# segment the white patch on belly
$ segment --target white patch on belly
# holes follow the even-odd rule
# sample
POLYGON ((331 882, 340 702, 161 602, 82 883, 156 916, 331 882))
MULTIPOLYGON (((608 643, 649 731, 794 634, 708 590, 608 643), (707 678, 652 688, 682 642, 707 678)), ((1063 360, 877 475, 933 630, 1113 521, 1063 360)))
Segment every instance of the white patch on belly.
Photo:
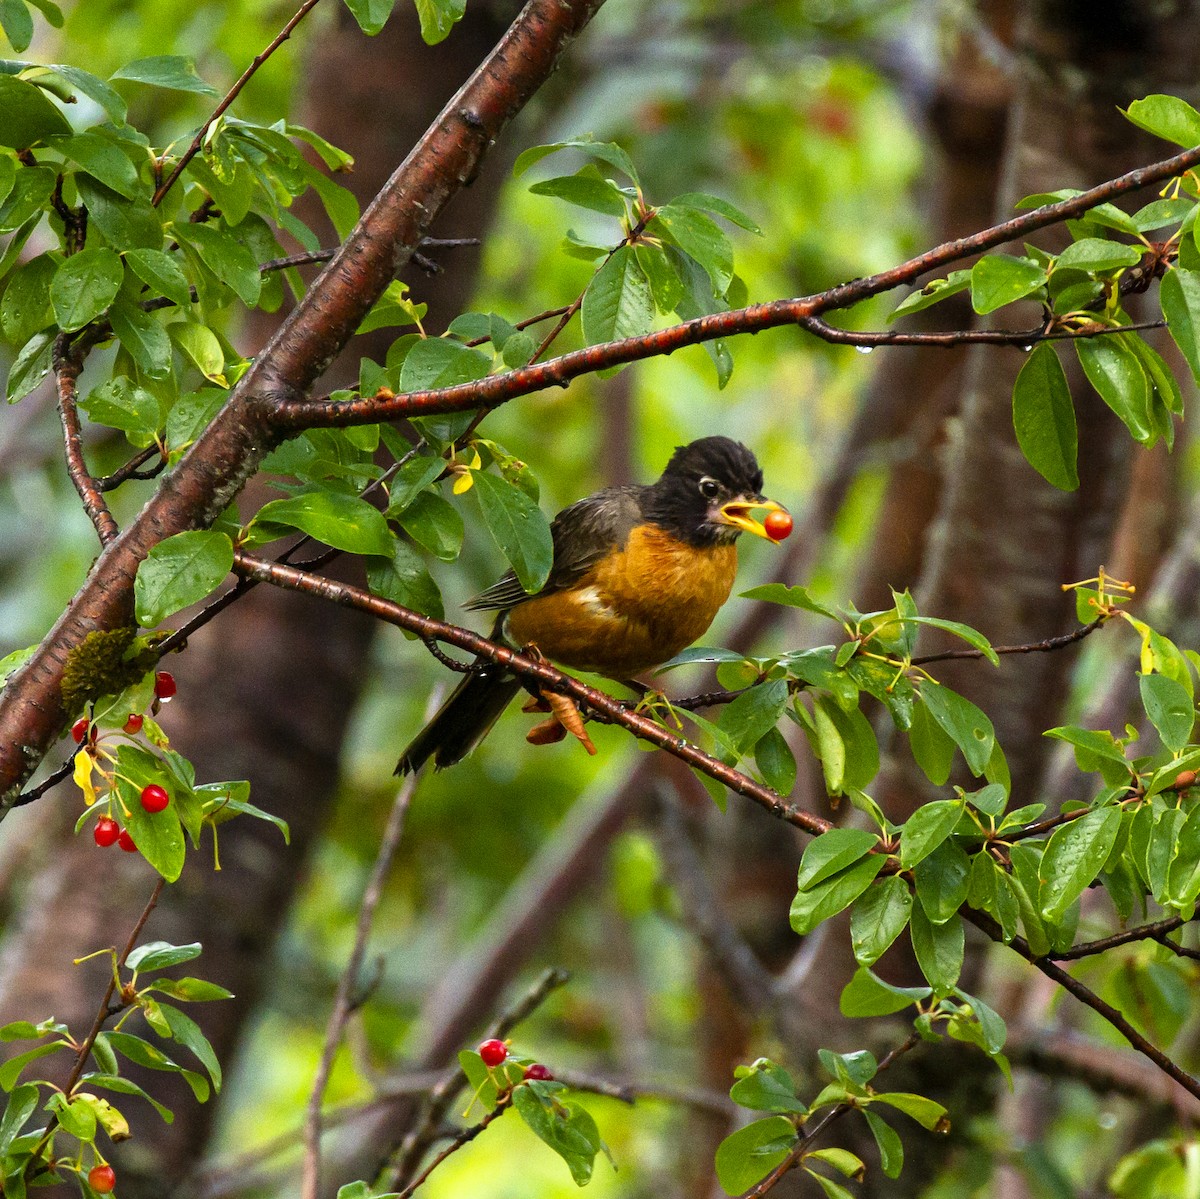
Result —
POLYGON ((618 615, 611 606, 604 602, 598 588, 594 586, 590 586, 573 594, 574 601, 594 615, 611 618, 618 615))

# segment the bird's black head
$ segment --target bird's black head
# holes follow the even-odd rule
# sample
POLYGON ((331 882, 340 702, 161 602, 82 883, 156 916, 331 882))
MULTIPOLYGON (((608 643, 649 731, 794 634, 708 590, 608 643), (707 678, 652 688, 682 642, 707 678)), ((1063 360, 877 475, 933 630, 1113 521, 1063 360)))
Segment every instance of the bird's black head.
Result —
POLYGON ((699 547, 731 542, 744 530, 767 538, 762 524, 748 515, 752 509, 780 510, 780 506, 762 496, 763 476, 754 454, 741 443, 722 436, 710 436, 677 448, 658 482, 651 487, 645 508, 648 519, 670 533, 699 547))

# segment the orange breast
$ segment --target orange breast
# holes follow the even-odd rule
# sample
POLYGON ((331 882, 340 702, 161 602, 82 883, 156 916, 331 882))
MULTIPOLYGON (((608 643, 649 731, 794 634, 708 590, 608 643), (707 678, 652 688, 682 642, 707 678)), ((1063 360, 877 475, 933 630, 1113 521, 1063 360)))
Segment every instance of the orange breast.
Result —
POLYGON ((519 646, 533 642, 549 659, 574 669, 593 671, 615 677, 629 677, 665 662, 705 633, 730 592, 737 568, 736 548, 733 544, 697 549, 650 525, 634 529, 625 548, 603 560, 570 589, 529 600, 513 608, 508 621, 508 634, 519 646))

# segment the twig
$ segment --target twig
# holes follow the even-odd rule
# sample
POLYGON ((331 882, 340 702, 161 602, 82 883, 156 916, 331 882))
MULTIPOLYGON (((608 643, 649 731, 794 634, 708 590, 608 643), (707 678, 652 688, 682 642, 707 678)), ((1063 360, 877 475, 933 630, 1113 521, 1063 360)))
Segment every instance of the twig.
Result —
MULTIPOLYGON (((998 655, 1056 651, 1081 641, 1106 623, 1108 616, 1099 616, 1093 621, 1074 630, 1070 633, 1036 642, 1010 646, 993 646, 993 651, 998 655)), ((975 649, 960 649, 916 657, 911 660, 911 665, 918 666, 940 661, 959 659, 978 659, 986 656, 982 651, 975 649)))
POLYGON ((672 352, 683 347, 733 335, 804 323, 827 312, 844 309, 968 257, 1070 219, 1116 197, 1177 176, 1200 164, 1200 146, 1130 172, 1070 198, 1024 213, 968 237, 948 241, 897 266, 871 276, 846 282, 813 296, 779 300, 697 318, 651 333, 590 347, 474 382, 387 398, 369 397, 342 402, 319 399, 282 400, 274 409, 278 428, 341 427, 406 417, 493 407, 552 386, 566 386, 573 377, 672 352))
MULTIPOLYGON (((407 1134, 396 1150, 377 1172, 377 1190, 390 1191, 404 1183, 434 1139, 449 1108, 466 1083, 466 1077, 460 1066, 454 1066, 445 1072, 441 1080, 431 1091, 421 1119, 407 1134)), ((545 970, 524 995, 498 1018, 488 1030, 490 1036, 503 1037, 535 1011, 550 993, 566 983, 570 976, 566 971, 555 968, 545 970)))
POLYGON ((1035 954, 1023 937, 1017 936, 1005 942, 999 925, 986 914, 963 906, 961 914, 994 941, 1006 944, 1034 967, 1071 994, 1107 1022, 1127 1040, 1132 1047, 1149 1059, 1193 1097, 1200 1098, 1200 1081, 1185 1070, 1139 1032, 1118 1009, 1109 1004, 1084 984, 1048 958, 1035 954))
POLYGON ((191 160, 198 153, 211 126, 230 106, 244 87, 276 50, 288 39, 295 27, 320 0, 303 0, 301 6, 280 32, 264 50, 258 54, 199 129, 192 141, 165 181, 157 189, 151 201, 152 206, 157 207, 191 160))
POLYGON ((304 1151, 301 1191, 302 1199, 316 1199, 320 1186, 320 1143, 322 1127, 322 1104, 327 1084, 346 1023, 354 1007, 354 993, 357 986, 367 941, 386 878, 402 835, 408 807, 416 787, 417 775, 404 781, 393 803, 371 874, 363 893, 352 952, 339 981, 327 1026, 323 1052, 316 1071, 307 1107, 303 1133, 304 1151))
MULTIPOLYGON (((338 246, 315 251, 299 253, 266 261, 259 266, 259 273, 264 274, 299 266, 320 264, 330 261, 338 251, 338 246)), ((475 247, 481 245, 481 238, 439 238, 425 237, 418 243, 418 250, 425 251, 466 247, 475 247)), ((524 326, 516 325, 518 329, 524 326)))
POLYGON ((166 457, 159 444, 152 444, 139 452, 111 474, 97 479, 96 484, 101 493, 114 489, 130 479, 147 480, 157 477, 166 466, 166 457), (157 455, 161 460, 150 470, 144 471, 139 469, 157 455))
MULTIPOLYGON (((114 1008, 110 1007, 117 985, 118 973, 135 946, 159 899, 166 881, 159 876, 148 900, 115 964, 89 1033, 78 1049, 75 1062, 61 1092, 69 1099, 83 1074, 87 1059, 106 1022, 117 1012, 127 1006, 124 1002, 114 1008)), ((59 1123, 57 1112, 52 1112, 36 1148, 30 1156, 27 1174, 40 1161, 41 1155, 50 1141, 59 1123)))
POLYGON ((71 775, 74 767, 74 756, 72 755, 40 783, 26 791, 22 792, 12 803, 12 807, 24 806, 38 799, 51 788, 71 775))
POLYGON ((1135 927, 1110 936, 1078 944, 1063 952, 1053 954, 1053 959, 1060 962, 1082 959, 1123 945, 1146 939, 1161 940, 1173 948, 1180 948, 1173 943, 1163 940, 1166 934, 1182 926, 1186 922, 1182 917, 1178 916, 1152 923, 1135 927))
POLYGON ((1182 945, 1172 940, 1166 935, 1166 931, 1159 931, 1151 934, 1151 938, 1178 956, 1191 960, 1200 960, 1200 951, 1182 945))
MULTIPOLYGON (((850 1104, 843 1103, 835 1106, 810 1130, 801 1129, 799 1139, 786 1158, 752 1189, 746 1193, 743 1199, 759 1199, 773 1189, 782 1178, 799 1164, 802 1158, 812 1150, 812 1142, 836 1121, 854 1109, 850 1104)), ((903 1043, 895 1047, 880 1061, 876 1074, 882 1073, 901 1055, 908 1052, 919 1043, 919 1036, 914 1030, 903 1043)))
POLYGON ((832 824, 788 803, 780 794, 704 752, 677 733, 670 732, 639 712, 627 710, 621 701, 562 672, 542 661, 529 657, 464 628, 429 618, 351 585, 271 562, 240 551, 235 553, 234 570, 240 575, 365 611, 382 620, 426 637, 452 644, 500 664, 525 677, 535 679, 546 688, 581 701, 602 721, 617 724, 695 767, 737 793, 759 804, 776 816, 814 835, 830 830, 832 824))
POLYGON ((107 545, 119 535, 119 529, 103 497, 102 490, 88 470, 82 447, 82 432, 76 404, 76 386, 83 365, 78 355, 72 352, 68 333, 60 333, 55 342, 53 356, 59 411, 64 434, 66 463, 69 476, 103 545, 107 545))
POLYGON ((397 1199, 408 1199, 427 1179, 440 1164, 479 1135, 511 1105, 513 1093, 511 1089, 499 1096, 495 1107, 490 1111, 476 1124, 459 1132, 451 1140, 426 1166, 413 1180, 398 1193, 397 1199))

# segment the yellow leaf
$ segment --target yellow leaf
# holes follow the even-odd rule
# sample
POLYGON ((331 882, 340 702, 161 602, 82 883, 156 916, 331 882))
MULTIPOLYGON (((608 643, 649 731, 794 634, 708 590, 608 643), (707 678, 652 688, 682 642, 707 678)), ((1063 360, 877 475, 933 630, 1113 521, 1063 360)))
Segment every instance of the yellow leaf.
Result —
POLYGON ((461 495, 470 490, 473 485, 473 476, 469 470, 456 468, 456 477, 452 487, 453 494, 457 495, 461 495))
POLYGON ((86 804, 90 806, 95 803, 97 796, 96 789, 92 781, 92 777, 95 767, 94 760, 86 748, 82 748, 75 754, 73 778, 76 784, 84 794, 86 804))

